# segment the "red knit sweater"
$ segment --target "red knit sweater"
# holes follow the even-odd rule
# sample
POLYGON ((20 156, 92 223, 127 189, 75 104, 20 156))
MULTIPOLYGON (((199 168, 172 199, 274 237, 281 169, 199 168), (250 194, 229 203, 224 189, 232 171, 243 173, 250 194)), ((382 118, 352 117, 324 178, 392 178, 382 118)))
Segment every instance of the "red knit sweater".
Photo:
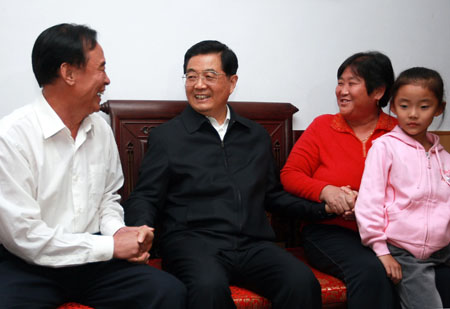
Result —
MULTIPOLYGON (((341 114, 331 115, 323 115, 316 118, 304 132, 294 146, 281 173, 281 180, 285 190, 293 194, 315 201, 320 201, 319 197, 322 190, 326 185, 343 186, 349 185, 354 190, 358 191, 363 172, 365 159, 373 140, 394 128, 397 123, 396 119, 381 112, 376 128, 369 139, 364 144, 358 139, 341 114)), ((334 224, 357 230, 356 221, 345 221, 340 217, 324 221, 322 223, 334 224)))

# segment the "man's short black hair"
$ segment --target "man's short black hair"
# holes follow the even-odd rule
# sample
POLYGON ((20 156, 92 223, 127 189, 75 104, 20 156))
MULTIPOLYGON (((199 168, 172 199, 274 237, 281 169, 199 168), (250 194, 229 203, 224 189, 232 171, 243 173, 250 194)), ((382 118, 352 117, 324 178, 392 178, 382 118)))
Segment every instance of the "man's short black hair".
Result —
POLYGON ((222 69, 228 77, 229 76, 236 74, 238 67, 238 61, 237 57, 233 51, 226 45, 218 41, 212 40, 206 40, 198 43, 189 48, 186 53, 184 59, 183 72, 186 73, 187 69, 187 65, 190 59, 195 56, 200 55, 215 53, 221 54, 222 69))
POLYGON ((59 69, 62 63, 66 63, 80 67, 82 67, 87 64, 86 52, 94 49, 97 46, 96 31, 85 26, 81 25, 63 23, 49 28, 42 32, 37 39, 34 45, 32 53, 32 65, 35 76, 40 87, 50 83, 57 78, 59 69))

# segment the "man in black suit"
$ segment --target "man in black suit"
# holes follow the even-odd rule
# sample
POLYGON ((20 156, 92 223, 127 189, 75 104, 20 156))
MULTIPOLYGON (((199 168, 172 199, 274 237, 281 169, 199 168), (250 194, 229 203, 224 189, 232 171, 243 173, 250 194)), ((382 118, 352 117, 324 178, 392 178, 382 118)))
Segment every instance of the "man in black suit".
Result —
POLYGON ((161 239, 161 252, 164 268, 179 278, 187 286, 189 308, 235 308, 229 288, 230 283, 239 285, 254 291, 270 299, 274 308, 321 308, 321 292, 319 283, 309 268, 289 253, 273 243, 274 234, 264 211, 276 212, 303 217, 320 218, 328 215, 324 204, 313 203, 293 196, 283 191, 279 181, 279 174, 272 156, 270 136, 261 125, 237 115, 226 102, 236 86, 238 61, 234 52, 218 41, 203 41, 192 46, 185 55, 184 67, 185 89, 189 104, 179 116, 151 131, 148 140, 148 150, 143 160, 137 186, 124 206, 127 225, 154 225, 157 217, 162 224, 161 239))

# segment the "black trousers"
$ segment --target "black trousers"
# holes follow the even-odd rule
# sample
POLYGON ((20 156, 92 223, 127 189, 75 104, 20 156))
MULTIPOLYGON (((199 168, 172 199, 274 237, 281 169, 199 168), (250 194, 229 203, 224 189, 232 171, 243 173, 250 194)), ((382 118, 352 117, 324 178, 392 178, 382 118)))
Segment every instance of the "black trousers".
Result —
POLYGON ((309 224, 304 227, 302 231, 303 246, 309 263, 316 268, 324 272, 332 275, 344 281, 347 287, 348 309, 381 309, 400 308, 398 298, 393 284, 386 274, 384 267, 371 249, 362 245, 360 237, 358 233, 342 227, 324 224, 309 224))
MULTIPOLYGON (((385 269, 382 264, 371 249, 362 245, 359 233, 341 227, 323 224, 313 224, 303 227, 302 236, 306 254, 310 264, 322 271, 338 277, 347 284, 348 309, 357 308, 400 308, 399 299, 391 280, 387 278, 385 269)), ((435 268, 435 281, 443 303, 443 308, 450 308, 450 267, 442 265, 435 268)))
POLYGON ((260 241, 238 250, 227 250, 219 249, 210 242, 200 237, 185 237, 169 244, 165 243, 163 250, 163 268, 177 276, 186 285, 188 292, 188 309, 205 309, 235 308, 229 288, 230 283, 253 291, 269 299, 272 303, 272 308, 276 309, 315 308, 321 308, 321 291, 319 283, 309 268, 291 254, 270 242, 260 241))
POLYGON ((80 266, 53 268, 39 266, 29 264, 3 249, 0 259, 0 308, 48 308, 54 309, 65 302, 74 301, 99 309, 124 308, 165 308, 169 309, 176 308, 185 308, 186 289, 182 283, 171 275, 148 265, 139 265, 120 260, 113 260, 105 262, 92 263, 80 266))
POLYGON ((446 265, 442 265, 435 267, 435 276, 436 286, 440 294, 444 309, 445 308, 450 308, 450 267, 446 265))

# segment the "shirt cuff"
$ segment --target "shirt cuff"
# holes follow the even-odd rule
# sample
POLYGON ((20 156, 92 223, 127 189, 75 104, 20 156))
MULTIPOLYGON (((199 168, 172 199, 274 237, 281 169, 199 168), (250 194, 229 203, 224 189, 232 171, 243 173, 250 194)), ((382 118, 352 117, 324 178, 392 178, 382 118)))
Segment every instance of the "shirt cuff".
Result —
POLYGON ((390 252, 385 241, 378 241, 372 244, 372 250, 375 252, 376 256, 380 256, 390 254, 390 252))
POLYGON ((97 261, 107 261, 112 259, 113 258, 114 248, 114 240, 112 236, 94 235, 93 236, 92 259, 92 260, 97 261))
POLYGON ((115 221, 113 222, 108 222, 107 226, 104 226, 101 232, 102 235, 106 235, 111 236, 115 234, 119 229, 125 226, 123 223, 124 222, 115 221))

